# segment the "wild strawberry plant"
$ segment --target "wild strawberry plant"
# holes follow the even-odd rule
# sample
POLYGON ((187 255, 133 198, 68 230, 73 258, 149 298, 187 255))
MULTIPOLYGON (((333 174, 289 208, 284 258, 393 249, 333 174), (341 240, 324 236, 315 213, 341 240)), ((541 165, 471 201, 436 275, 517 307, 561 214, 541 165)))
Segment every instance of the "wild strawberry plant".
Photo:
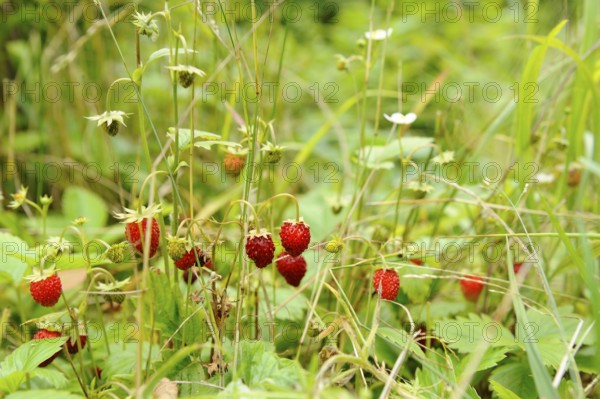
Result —
POLYGON ((92 398, 249 398, 534 398, 593 397, 598 396, 600 292, 598 288, 598 178, 600 174, 600 97, 597 68, 598 6, 595 0, 564 4, 568 22, 549 5, 533 2, 497 5, 503 18, 494 19, 473 4, 471 17, 449 18, 448 7, 466 10, 461 4, 433 2, 229 2, 174 1, 125 3, 96 0, 67 9, 58 21, 47 17, 36 25, 28 20, 23 8, 44 2, 8 3, 6 33, 7 70, 17 75, 5 80, 0 157, 7 167, 3 173, 0 245, 1 323, 0 398, 92 398), (16 82, 40 83, 52 76, 66 80, 83 76, 101 88, 101 97, 90 103, 82 92, 66 102, 36 101, 17 95, 16 82), (431 23, 422 9, 435 6, 441 22, 431 23), (77 171, 57 178, 47 173, 60 159, 58 171, 77 171))

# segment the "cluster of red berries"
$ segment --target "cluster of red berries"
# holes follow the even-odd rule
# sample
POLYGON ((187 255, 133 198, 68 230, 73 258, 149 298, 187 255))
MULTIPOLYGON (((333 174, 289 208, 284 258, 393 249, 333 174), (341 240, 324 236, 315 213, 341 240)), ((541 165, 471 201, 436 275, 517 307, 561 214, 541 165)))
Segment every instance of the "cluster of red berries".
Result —
MULTIPOLYGON (((290 220, 285 221, 281 227, 279 234, 284 251, 279 254, 276 262, 278 271, 285 279, 288 284, 297 287, 306 272, 306 261, 301 254, 309 247, 311 237, 309 225, 301 219, 297 221, 290 220)), ((246 245, 246 253, 258 268, 263 268, 272 263, 275 255, 275 246, 271 234, 264 230, 252 232, 247 238, 246 245)))
MULTIPOLYGON (((87 336, 83 335, 79 335, 79 343, 73 337, 69 338, 65 344, 66 350, 71 354, 75 354, 79 352, 79 349, 83 350, 85 348, 87 341, 87 336)), ((45 329, 41 329, 33 336, 33 340, 45 340, 56 339, 61 337, 63 335, 59 332, 45 329)), ((56 358, 60 355, 61 351, 57 351, 57 352, 39 364, 39 367, 45 367, 52 363, 56 358)))

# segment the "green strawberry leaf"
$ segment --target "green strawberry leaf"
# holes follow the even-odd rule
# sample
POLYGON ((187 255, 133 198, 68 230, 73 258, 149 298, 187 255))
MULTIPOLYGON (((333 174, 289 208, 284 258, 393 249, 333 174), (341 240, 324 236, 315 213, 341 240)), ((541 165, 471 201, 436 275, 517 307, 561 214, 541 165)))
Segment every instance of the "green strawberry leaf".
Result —
POLYGON ((48 368, 37 368, 31 375, 35 378, 43 380, 45 383, 54 388, 59 389, 65 388, 69 383, 65 375, 57 370, 48 368))
POLYGON ((0 377, 16 371, 30 372, 37 368, 38 365, 55 354, 56 352, 60 351, 62 346, 69 337, 60 337, 60 338, 45 340, 32 340, 21 345, 4 359, 0 365, 0 377))
POLYGON ((507 390, 514 394, 518 397, 524 399, 537 399, 537 393, 534 381, 531 375, 531 371, 526 363, 513 362, 501 366, 494 369, 490 377, 490 383, 495 382, 491 389, 502 398, 512 398, 507 390), (503 388, 498 388, 500 386, 503 388))
POLYGON ((495 395, 500 399, 520 399, 520 397, 512 391, 509 389, 500 384, 499 382, 491 380, 490 382, 490 386, 495 395))
POLYGON ((21 392, 14 393, 6 397, 5 399, 29 399, 33 398, 56 399, 84 399, 83 396, 65 391, 52 390, 48 389, 49 390, 29 390, 21 392))
POLYGON ((4 281, 17 284, 21 282, 28 266, 27 262, 29 259, 27 256, 29 249, 26 242, 19 238, 7 233, 0 233, 0 246, 3 259, 0 261, 0 281, 4 281))
POLYGON ((83 217, 87 218, 87 222, 85 223, 83 228, 89 227, 94 228, 105 227, 108 217, 108 209, 105 203, 98 195, 93 192, 83 188, 75 186, 68 186, 63 195, 62 204, 64 215, 71 221, 79 217, 83 217))
MULTIPOLYGON (((493 348, 489 347, 478 365, 476 371, 481 371, 489 369, 498 365, 502 360, 506 358, 506 355, 509 350, 509 347, 499 347, 493 348)), ((463 357, 457 367, 457 374, 461 375, 462 373, 472 360, 474 355, 475 354, 471 353, 464 357, 463 357)))
MULTIPOLYGON (((400 142, 396 139, 384 145, 365 146, 363 149, 359 150, 355 162, 365 163, 366 159, 366 167, 370 169, 391 169, 394 165, 392 161, 400 158, 400 142)), ((413 153, 413 158, 426 156, 428 149, 423 147, 432 143, 434 138, 426 137, 405 137, 401 139, 403 158, 413 153)))
POLYGON ((288 389, 293 389, 297 390, 301 389, 301 385, 300 376, 303 370, 297 362, 287 359, 278 357, 275 353, 272 345, 263 341, 252 342, 244 341, 241 346, 239 365, 240 369, 239 374, 246 385, 251 388, 288 389))
POLYGON ((0 377, 0 392, 8 393, 17 391, 20 387, 25 381, 26 377, 26 373, 21 371, 15 371, 0 377))
POLYGON ((398 272, 400 276, 401 286, 402 291, 407 295, 411 302, 417 304, 425 302, 430 295, 431 278, 421 278, 418 276, 430 274, 430 270, 415 266, 413 267, 405 267, 399 270, 398 272), (411 275, 411 277, 403 277, 407 275, 411 275))
POLYGON ((68 336, 49 340, 32 340, 20 346, 7 356, 0 364, 0 391, 9 392, 15 392, 25 381, 28 372, 35 377, 38 365, 61 350, 63 344, 67 341, 68 336))
POLYGON ((446 341, 450 347, 464 353, 470 353, 477 349, 480 342, 485 341, 492 347, 510 347, 515 346, 515 339, 512 333, 505 327, 501 324, 492 320, 489 316, 483 315, 469 314, 468 317, 459 316, 454 319, 447 319, 436 323, 434 328, 435 334, 440 339, 446 341))
MULTIPOLYGON (((138 342, 124 343, 120 342, 110 345, 111 351, 104 364, 102 372, 103 378, 113 377, 126 378, 133 378, 133 372, 132 365, 136 364, 137 360, 138 342)), ((154 344, 150 345, 145 341, 142 346, 142 364, 145 365, 148 363, 148 357, 150 353, 150 363, 151 367, 155 362, 159 360, 161 355, 159 346, 154 344)))
MULTIPOLYGON (((409 343, 409 334, 404 330, 399 328, 381 327, 377 329, 376 334, 377 336, 394 345, 402 350, 406 348, 409 343)), ((409 351, 421 357, 425 356, 420 346, 413 340, 410 344, 409 351)))
MULTIPOLYGON (((276 313, 275 317, 279 320, 287 320, 302 321, 305 315, 305 313, 308 307, 307 299, 302 295, 295 295, 292 300, 286 301, 296 293, 296 290, 285 286, 283 287, 278 287, 274 296, 274 304, 271 305, 272 308, 276 308, 285 301, 287 303, 276 313)), ((260 303, 264 307, 265 315, 267 311, 265 303, 260 303)))

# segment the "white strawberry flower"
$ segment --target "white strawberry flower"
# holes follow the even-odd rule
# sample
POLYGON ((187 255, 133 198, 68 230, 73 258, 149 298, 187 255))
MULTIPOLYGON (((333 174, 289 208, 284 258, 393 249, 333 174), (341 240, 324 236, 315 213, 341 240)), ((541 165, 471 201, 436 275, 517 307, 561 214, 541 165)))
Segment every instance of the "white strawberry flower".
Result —
POLYGON ((387 30, 382 29, 378 29, 374 31, 366 32, 365 31, 365 36, 368 40, 377 41, 381 41, 386 39, 391 36, 393 30, 392 28, 388 28, 387 30))
POLYGON ((445 151, 432 158, 433 162, 441 165, 449 163, 454 161, 454 151, 445 151))
POLYGON ((115 121, 121 124, 126 127, 126 125, 124 121, 124 117, 131 115, 122 111, 105 111, 104 113, 97 115, 86 117, 85 118, 90 120, 97 121, 97 126, 101 126, 101 125, 105 124, 109 126, 115 121))
POLYGON ((18 209, 26 200, 28 189, 28 188, 21 185, 21 188, 15 193, 10 195, 13 199, 9 204, 8 206, 13 209, 18 209))
POLYGON ((405 115, 399 112, 396 112, 391 115, 384 114, 385 119, 395 124, 400 125, 409 125, 413 123, 417 118, 417 115, 413 113, 409 113, 405 115))

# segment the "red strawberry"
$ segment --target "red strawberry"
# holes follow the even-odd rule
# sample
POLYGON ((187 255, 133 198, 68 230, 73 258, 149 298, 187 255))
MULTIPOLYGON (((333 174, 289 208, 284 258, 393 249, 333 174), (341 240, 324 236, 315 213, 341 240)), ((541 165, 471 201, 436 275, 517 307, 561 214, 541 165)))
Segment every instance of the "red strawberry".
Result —
POLYGON ((420 259, 410 259, 410 262, 416 265, 421 266, 423 265, 423 261, 420 259))
POLYGON ((97 379, 101 379, 102 377, 102 369, 99 367, 97 365, 95 369, 90 369, 91 374, 97 378, 97 379))
POLYGON ((515 262, 513 265, 513 269, 515 274, 518 274, 523 264, 523 262, 515 262))
POLYGON ((128 241, 138 252, 143 254, 143 248, 145 244, 145 239, 144 235, 147 230, 148 221, 151 220, 150 233, 151 234, 150 238, 149 257, 152 258, 155 254, 159 246, 160 234, 160 228, 158 222, 155 218, 146 218, 139 222, 130 222, 126 224, 125 235, 128 241))
POLYGON ((195 247, 186 252, 179 260, 174 263, 176 267, 181 270, 186 270, 195 265, 200 267, 205 266, 210 269, 212 268, 212 263, 210 259, 206 253, 199 247, 195 247), (196 256, 198 257, 199 263, 196 262, 197 259, 196 256))
POLYGON ((272 263, 274 256, 275 248, 271 234, 262 229, 259 233, 253 230, 247 238, 246 245, 246 253, 250 259, 252 259, 258 268, 263 268, 272 263))
MULTIPOLYGON (((78 353, 79 349, 78 342, 77 344, 77 339, 72 339, 75 337, 71 337, 66 343, 67 349, 70 354, 74 354, 78 353)), ((87 341, 87 336, 85 335, 80 335, 79 338, 80 345, 82 350, 84 349, 87 341)))
POLYGON ((238 176, 241 172, 246 162, 246 158, 244 156, 232 153, 226 153, 224 157, 224 165, 225 171, 229 174, 234 176, 238 176))
MULTIPOLYGON (((55 339, 61 337, 61 332, 50 331, 45 329, 41 329, 33 336, 33 340, 55 339)), ((59 356, 61 351, 59 350, 53 355, 39 364, 39 367, 45 367, 52 363, 54 359, 59 356)))
POLYGON ((382 299, 389 300, 394 300, 398 293, 400 285, 400 281, 398 275, 394 270, 389 270, 379 269, 375 271, 373 278, 373 287, 378 293, 382 299))
POLYGON ((189 279, 189 281, 190 285, 195 283, 194 282, 198 279, 199 268, 194 266, 184 270, 183 273, 183 282, 187 284, 189 279))
POLYGON ((467 275, 460 280, 461 289, 465 298, 470 301, 475 302, 478 298, 482 291, 484 287, 483 281, 484 281, 482 277, 475 275, 467 275))
POLYGON ((288 220, 284 222, 279 233, 282 245, 291 256, 298 256, 308 248, 311 238, 309 225, 304 222, 302 218, 297 222, 293 220, 288 220))
POLYGON ((298 287, 307 270, 307 265, 305 260, 303 256, 293 257, 284 251, 285 252, 280 253, 276 262, 277 268, 282 276, 284 277, 287 283, 295 287, 298 287))
POLYGON ((30 277, 31 281, 30 286, 30 292, 34 300, 39 304, 46 307, 52 307, 59 301, 62 291, 62 285, 60 277, 52 270, 49 270, 44 272, 39 272, 30 277))

